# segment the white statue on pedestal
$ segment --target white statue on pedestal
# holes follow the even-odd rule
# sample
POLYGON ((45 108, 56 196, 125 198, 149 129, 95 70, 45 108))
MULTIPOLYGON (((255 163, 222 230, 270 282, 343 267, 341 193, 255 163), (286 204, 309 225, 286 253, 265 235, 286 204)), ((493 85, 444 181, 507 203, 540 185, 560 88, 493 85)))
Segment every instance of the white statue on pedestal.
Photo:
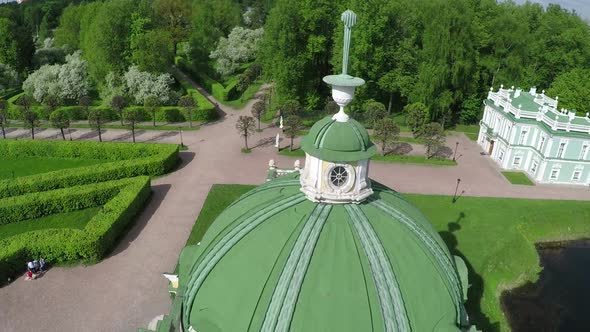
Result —
POLYGON ((282 129, 283 129, 283 118, 284 117, 280 116, 280 120, 279 124, 280 124, 279 128, 282 129))
POLYGON ((275 142, 275 146, 278 150, 279 147, 279 143, 280 139, 279 133, 277 133, 275 142))

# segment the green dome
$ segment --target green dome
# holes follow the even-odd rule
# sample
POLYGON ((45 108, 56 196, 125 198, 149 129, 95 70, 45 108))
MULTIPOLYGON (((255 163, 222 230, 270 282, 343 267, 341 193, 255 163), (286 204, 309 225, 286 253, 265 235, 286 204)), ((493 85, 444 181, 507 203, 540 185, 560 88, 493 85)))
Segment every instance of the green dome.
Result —
POLYGON ((460 326, 466 324, 466 317, 462 303, 464 287, 458 275, 455 260, 436 231, 420 212, 395 192, 374 182, 374 193, 365 203, 332 205, 309 201, 301 192, 298 176, 285 176, 262 185, 245 194, 224 211, 212 225, 199 245, 186 247, 181 254, 179 272, 180 285, 177 295, 182 301, 181 316, 185 332, 191 326, 197 331, 217 332, 224 331, 352 331, 461 331, 460 326))
POLYGON ((368 132, 360 123, 353 119, 343 122, 339 122, 328 116, 317 122, 313 125, 308 134, 304 138, 301 144, 302 149, 307 153, 322 160, 331 161, 352 161, 368 159, 375 154, 376 148, 369 138, 368 132))

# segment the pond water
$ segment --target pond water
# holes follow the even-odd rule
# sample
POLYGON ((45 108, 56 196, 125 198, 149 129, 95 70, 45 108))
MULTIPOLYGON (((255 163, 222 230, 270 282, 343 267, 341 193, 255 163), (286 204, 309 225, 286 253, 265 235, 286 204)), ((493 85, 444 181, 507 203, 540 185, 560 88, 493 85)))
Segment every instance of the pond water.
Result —
POLYGON ((543 269, 537 282, 525 284, 521 287, 502 293, 501 302, 513 332, 574 331, 590 331, 590 240, 564 242, 558 245, 538 245, 537 249, 541 258, 541 265, 543 269))

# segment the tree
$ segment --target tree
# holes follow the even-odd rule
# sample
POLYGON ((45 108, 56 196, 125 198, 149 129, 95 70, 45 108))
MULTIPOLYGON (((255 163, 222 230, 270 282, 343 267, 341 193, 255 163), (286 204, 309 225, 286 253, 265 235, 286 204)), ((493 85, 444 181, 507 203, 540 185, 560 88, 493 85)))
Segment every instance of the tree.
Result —
POLYGON ((124 97, 119 95, 117 95, 112 97, 110 104, 112 108, 116 111, 119 116, 121 123, 122 126, 123 124, 123 109, 124 109, 126 105, 126 101, 124 97))
POLYGON ((61 109, 58 109, 50 113, 49 119, 51 123, 54 128, 60 129, 60 130, 63 140, 66 140, 64 130, 70 127, 70 119, 68 114, 65 110, 61 109))
POLYGON ((258 123, 258 129, 260 132, 260 121, 261 117, 264 112, 266 108, 265 106, 265 102, 261 100, 260 100, 256 102, 252 105, 251 114, 257 119, 258 123))
POLYGON ((42 116, 46 119, 48 119, 53 112, 58 108, 61 102, 57 96, 53 95, 46 95, 43 101, 46 107, 45 112, 42 116))
POLYGON ((264 32, 263 28, 253 30, 237 26, 231 32, 227 38, 221 37, 218 42, 215 50, 210 54, 210 58, 217 60, 216 70, 223 76, 227 76, 235 72, 239 66, 252 60, 257 52, 259 44, 264 32))
POLYGON ((12 18, 0 17, 0 63, 8 65, 17 70, 17 72, 24 72, 30 65, 33 53, 34 53, 34 46, 32 38, 32 33, 30 30, 30 26, 26 24, 19 24, 12 20, 12 18))
POLYGON ((123 120, 125 125, 128 126, 131 131, 132 135, 133 143, 135 143, 136 142, 135 137, 135 128, 137 123, 142 121, 143 119, 143 113, 140 109, 128 108, 130 109, 126 109, 123 113, 123 120))
POLYGON ((181 97, 178 102, 178 106, 184 108, 187 113, 189 122, 189 127, 192 128, 192 117, 193 111, 196 107, 196 103, 194 99, 190 95, 186 95, 181 97))
POLYGON ((170 39, 172 43, 173 56, 175 56, 178 43, 187 39, 189 35, 191 22, 190 21, 192 11, 191 2, 188 0, 155 0, 153 3, 153 10, 157 23, 170 35, 170 39))
POLYGON ((132 60, 139 70, 154 73, 159 73, 166 72, 169 66, 173 61, 174 57, 173 48, 173 42, 169 33, 163 30, 157 29, 142 33, 132 39, 132 60))
POLYGON ((583 113, 590 111, 590 69, 577 68, 557 76, 550 89, 548 89, 547 94, 554 97, 559 95, 559 106, 572 110, 576 110, 583 113))
POLYGON ((1 128, 3 138, 6 139, 5 128, 5 127, 8 123, 8 104, 6 100, 2 99, 0 99, 0 130, 1 128))
POLYGON ((254 118, 249 116, 239 116, 239 117, 236 123, 236 128, 238 132, 244 139, 244 148, 245 150, 249 150, 248 145, 248 137, 252 135, 254 132, 256 127, 254 118))
POLYGON ((157 99, 159 104, 167 104, 170 100, 170 86, 174 81, 170 74, 167 73, 158 75, 140 71, 136 66, 132 66, 124 75, 124 79, 129 95, 134 99, 135 103, 139 105, 144 104, 146 98, 153 97, 157 99))
POLYGON ((34 97, 36 101, 41 102, 49 95, 55 96, 62 100, 73 100, 77 101, 80 97, 87 95, 90 88, 90 83, 88 80, 86 70, 86 62, 82 60, 80 52, 66 56, 66 63, 62 65, 45 65, 30 75, 23 83, 23 90, 34 97))
POLYGON ((88 115, 88 119, 90 127, 98 131, 99 139, 100 142, 102 142, 102 133, 101 131, 102 127, 108 120, 104 110, 100 108, 94 108, 89 111, 88 115))
POLYGON ((381 143, 382 155, 385 155, 388 149, 389 145, 393 143, 397 139, 399 135, 400 129, 396 123, 391 118, 385 117, 375 121, 374 130, 374 134, 377 141, 381 143))
POLYGON ((144 110, 152 115, 153 127, 156 127, 156 114, 158 110, 159 103, 157 98, 153 96, 148 96, 144 101, 144 110))
POLYGON ((71 50, 79 49, 80 45, 80 27, 81 19, 86 8, 84 4, 78 5, 70 4, 63 12, 59 19, 59 25, 54 32, 54 34, 56 45, 64 47, 71 50))
POLYGON ((404 111, 406 118, 406 123, 410 128, 415 137, 419 136, 422 129, 429 121, 429 113, 427 107, 422 103, 415 103, 404 106, 404 111))
POLYGON ((288 100, 281 106, 280 110, 281 116, 286 117, 294 115, 300 116, 302 109, 300 103, 296 100, 288 100))
POLYGON ((0 63, 0 93, 2 93, 8 89, 17 87, 19 83, 18 76, 16 72, 11 66, 0 63))
POLYGON ((377 121, 386 117, 387 113, 384 105, 383 104, 372 99, 370 99, 365 102, 363 106, 366 119, 370 126, 374 128, 377 121))
POLYGON ((421 137, 424 139, 424 144, 426 147, 426 155, 428 159, 435 155, 444 144, 445 140, 444 130, 440 124, 435 122, 433 122, 424 126, 423 132, 421 137))
POLYGON ((290 138, 290 146, 289 150, 292 151, 293 149, 293 145, 294 139, 297 135, 298 132, 303 128, 303 124, 302 120, 299 116, 295 115, 289 115, 285 120, 285 126, 284 131, 287 137, 290 138))
POLYGON ((83 111, 85 115, 88 115, 88 111, 89 107, 92 103, 92 99, 88 96, 83 96, 79 98, 79 103, 78 101, 79 106, 81 106, 83 111))
POLYGON ((31 110, 33 99, 29 95, 25 94, 20 97, 16 102, 20 109, 21 114, 21 118, 23 121, 26 127, 31 129, 31 136, 34 141, 34 132, 35 128, 39 125, 38 117, 37 113, 31 110))

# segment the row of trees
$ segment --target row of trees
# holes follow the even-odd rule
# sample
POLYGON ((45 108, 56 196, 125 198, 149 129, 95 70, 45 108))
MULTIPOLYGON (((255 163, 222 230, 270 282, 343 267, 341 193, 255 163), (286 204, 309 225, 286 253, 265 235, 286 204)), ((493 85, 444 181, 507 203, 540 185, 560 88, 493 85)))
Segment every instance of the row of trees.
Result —
MULTIPOLYGON (((62 108, 58 108, 58 103, 54 103, 48 102, 44 112, 40 114, 32 109, 34 102, 33 98, 25 94, 19 98, 16 102, 19 108, 20 118, 28 129, 30 127, 32 140, 34 138, 35 130, 40 124, 39 118, 43 117, 48 120, 53 127, 59 129, 64 140, 66 139, 64 130, 70 128, 71 122, 71 113, 62 108)), ((135 131, 138 123, 144 121, 146 112, 151 113, 154 127, 156 126, 155 120, 158 107, 158 99, 151 97, 146 99, 143 110, 138 108, 127 108, 126 100, 121 96, 114 96, 110 103, 111 108, 116 111, 120 119, 121 125, 129 128, 131 132, 134 144, 135 142, 135 131)), ((79 100, 90 126, 98 131, 99 139, 102 143, 102 130, 105 124, 111 120, 107 111, 103 108, 89 108, 93 101, 87 96, 82 96, 79 100)), ((198 105, 193 98, 189 96, 182 96, 178 102, 178 106, 183 108, 189 116, 189 127, 192 127, 192 115, 198 105)), ((5 100, 0 98, 0 127, 3 138, 6 138, 5 128, 9 122, 8 109, 9 103, 5 100)))
POLYGON ((361 110, 363 101, 371 98, 387 105, 388 114, 407 105, 420 102, 428 108, 430 119, 445 126, 450 122, 474 123, 478 118, 482 101, 490 86, 504 85, 551 87, 547 93, 560 95, 565 107, 571 106, 588 108, 588 104, 580 105, 590 91, 571 93, 565 101, 566 91, 573 89, 574 77, 590 82, 588 76, 582 77, 580 70, 590 67, 590 27, 575 14, 551 4, 545 9, 539 4, 529 3, 518 5, 511 1, 479 0, 374 0, 326 1, 277 0, 267 19, 258 59, 267 78, 276 84, 278 100, 297 99, 308 109, 317 109, 317 102, 330 93, 321 79, 324 75, 340 71, 342 46, 342 23, 335 18, 347 7, 358 13, 358 21, 353 30, 349 70, 353 74, 364 78, 368 83, 357 91, 357 97, 350 108, 361 110), (562 81, 569 81, 563 88, 562 81))

